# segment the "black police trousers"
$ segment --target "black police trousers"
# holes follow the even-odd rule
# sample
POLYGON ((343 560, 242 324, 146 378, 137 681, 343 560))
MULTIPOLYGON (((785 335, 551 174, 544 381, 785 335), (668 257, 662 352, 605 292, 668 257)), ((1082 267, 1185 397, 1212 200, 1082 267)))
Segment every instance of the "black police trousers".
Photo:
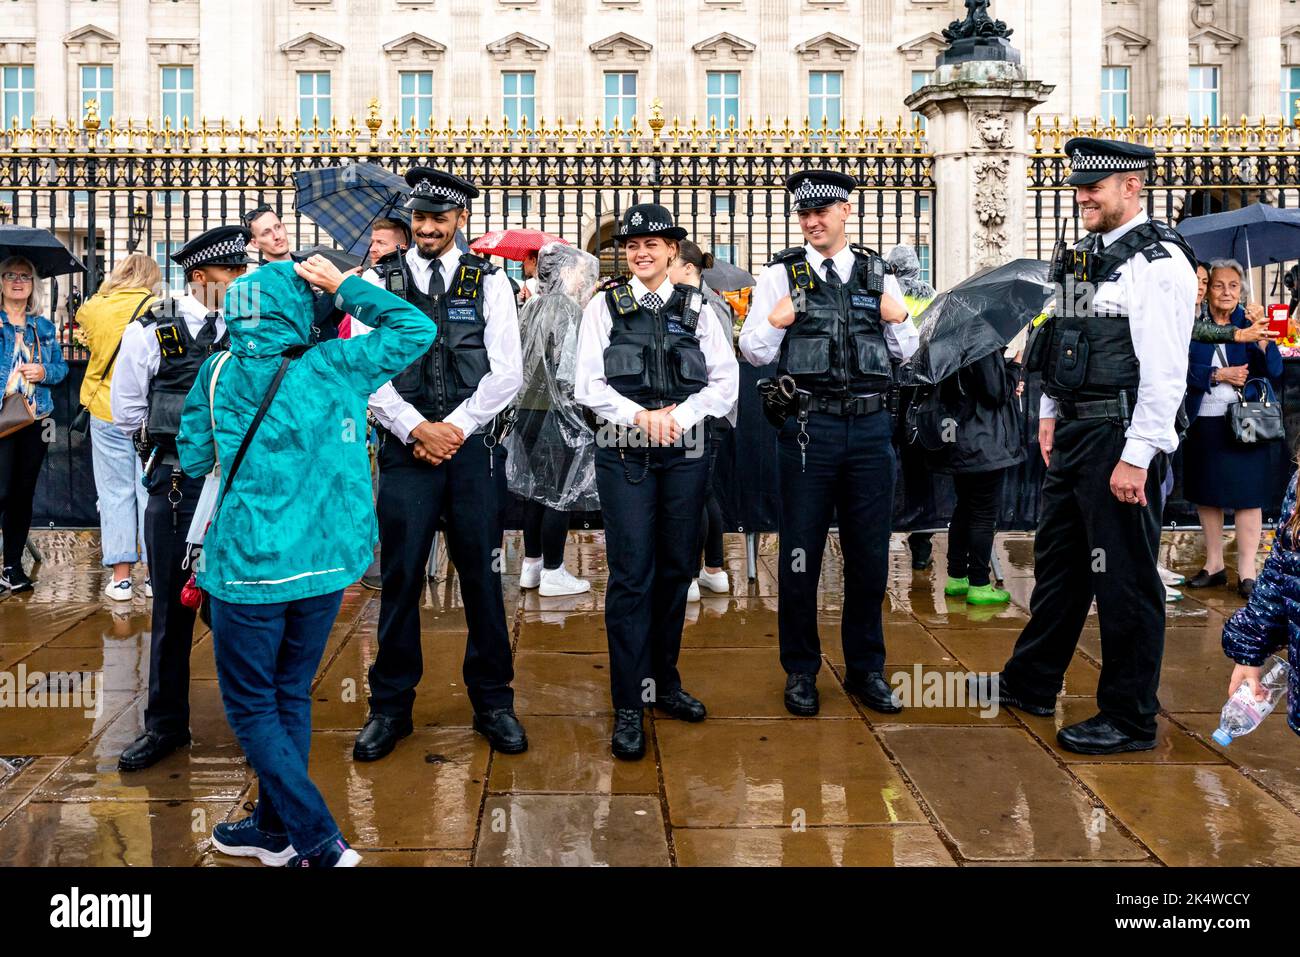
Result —
POLYGON ((615 447, 596 447, 596 477, 602 512, 609 574, 605 600, 605 620, 609 649, 612 700, 616 709, 641 709, 653 703, 657 696, 682 687, 677 667, 685 615, 687 590, 697 571, 699 538, 708 469, 707 448, 701 426, 689 432, 695 444, 627 450, 623 459, 615 447))
POLYGON ((149 493, 144 522, 152 598, 149 688, 145 717, 145 727, 160 734, 183 734, 189 731, 189 699, 190 661, 196 612, 180 603, 180 594, 193 569, 182 567, 187 553, 186 539, 197 501, 204 484, 202 478, 190 478, 169 466, 157 466, 149 477, 149 493))
POLYGON ((1147 506, 1120 503, 1109 490, 1110 477, 1125 446, 1124 429, 1115 421, 1096 419, 1057 421, 1052 455, 1041 494, 1040 516, 1035 541, 1035 583, 1030 602, 1031 617, 1000 677, 1015 695, 1050 707, 1060 689, 1095 596, 1101 636, 1102 668, 1096 696, 1100 712, 1127 734, 1148 738, 1156 731, 1157 690, 1165 633, 1164 589, 1157 568, 1162 502, 1161 486, 1169 459, 1162 453, 1153 458, 1146 477, 1147 506))
POLYGON ((798 419, 789 418, 778 433, 778 452, 781 495, 779 526, 778 617, 781 664, 788 674, 817 674, 822 663, 818 629, 818 588, 824 550, 834 510, 837 516, 844 570, 841 634, 847 671, 855 676, 882 671, 886 660, 881 609, 886 590, 896 463, 891 437, 892 417, 884 410, 870 415, 844 416, 813 412, 807 420, 806 462, 800 455, 798 419))
POLYGON ((445 516, 448 554, 457 574, 465 611, 468 635, 462 675, 475 712, 513 707, 513 667, 502 592, 502 509, 506 500, 505 451, 498 445, 489 451, 480 432, 470 435, 450 460, 435 467, 415 459, 410 448, 392 435, 384 436, 379 457, 378 519, 380 528, 382 584, 377 656, 369 671, 370 709, 375 713, 404 718, 410 716, 423 667, 419 612, 426 581, 427 560, 440 516, 445 516))

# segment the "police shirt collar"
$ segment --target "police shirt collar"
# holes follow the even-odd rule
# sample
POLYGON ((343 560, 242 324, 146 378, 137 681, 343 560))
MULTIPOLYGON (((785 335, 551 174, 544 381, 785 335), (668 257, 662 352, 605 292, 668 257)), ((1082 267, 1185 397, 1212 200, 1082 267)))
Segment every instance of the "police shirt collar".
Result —
MULTIPOLYGON (((184 295, 178 298, 177 303, 179 309, 188 321, 192 323, 197 323, 200 328, 206 320, 209 311, 203 303, 191 292, 187 291, 184 295)), ((220 321, 224 322, 223 310, 219 306, 216 311, 220 321)))
MULTIPOLYGON (((833 257, 829 257, 834 261, 837 273, 842 276, 850 271, 854 258, 853 251, 846 238, 845 244, 833 257)), ((806 243, 805 248, 807 259, 813 271, 819 280, 824 277, 824 263, 828 257, 823 255, 810 244, 806 243)))
POLYGON ((630 284, 635 297, 639 303, 646 294, 653 291, 665 305, 669 300, 673 292, 673 284, 666 274, 663 281, 657 289, 651 290, 637 277, 633 277, 630 284))
POLYGON ((435 262, 442 266, 444 278, 448 274, 453 272, 460 259, 461 251, 453 241, 443 255, 434 260, 426 259, 419 255, 417 247, 413 244, 406 252, 406 260, 412 271, 422 274, 429 273, 435 262))
POLYGON ((1148 221, 1147 213, 1142 209, 1128 222, 1113 230, 1102 235, 1101 239, 1105 247, 1109 247, 1120 239, 1130 231, 1142 225, 1148 221))

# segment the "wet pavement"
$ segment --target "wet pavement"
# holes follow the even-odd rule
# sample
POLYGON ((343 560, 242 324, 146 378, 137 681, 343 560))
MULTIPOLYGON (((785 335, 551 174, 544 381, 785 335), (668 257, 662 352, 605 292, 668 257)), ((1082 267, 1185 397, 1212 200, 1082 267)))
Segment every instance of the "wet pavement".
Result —
MULTIPOLYGON (((496 755, 470 728, 472 714, 460 676, 465 622, 454 577, 430 582, 421 613, 426 672, 416 694, 415 733, 380 763, 356 764, 349 751, 366 712, 365 674, 377 647, 378 594, 355 587, 348 592, 316 680, 312 774, 365 866, 564 865, 977 865, 993 863, 1169 865, 1300 864, 1300 747, 1280 714, 1227 750, 1210 741, 1231 669, 1218 644, 1224 618, 1242 603, 1233 589, 1213 589, 1169 606, 1158 748, 1109 758, 1072 755, 1056 747, 1055 730, 1093 714, 1100 650, 1095 617, 1089 620, 1052 719, 988 709, 958 696, 956 676, 999 668, 1023 624, 1032 583, 1032 536, 1012 534, 997 539, 1012 605, 980 609, 943 597, 941 571, 912 572, 901 538, 894 540, 886 611, 887 678, 904 671, 914 689, 913 705, 894 717, 865 711, 843 691, 838 618, 843 599, 837 544, 832 540, 822 581, 822 710, 817 718, 792 718, 782 707, 783 676, 777 658, 775 536, 762 536, 757 580, 746 581, 743 538, 728 535, 729 596, 711 596, 689 608, 680 664, 686 687, 705 701, 711 716, 701 725, 649 718, 650 752, 641 763, 617 762, 609 755, 610 706, 602 603, 606 572, 599 535, 570 538, 569 569, 594 581, 592 594, 547 600, 507 579, 506 602, 515 649, 517 708, 532 744, 523 756, 496 755)), ((141 729, 148 676, 148 605, 141 593, 126 606, 106 600, 94 533, 41 532, 35 538, 45 558, 35 593, 0 598, 0 680, 48 688, 49 673, 90 673, 82 692, 0 709, 0 822, 0 865, 258 865, 211 852, 208 837, 214 823, 243 816, 256 784, 224 719, 207 628, 196 628, 192 667, 192 746, 143 772, 119 774, 116 756, 141 729)), ((1165 536, 1166 563, 1189 576, 1200 567, 1199 536, 1180 532, 1165 536)), ((517 571, 519 542, 508 538, 508 568, 517 571)), ((945 536, 935 536, 936 569, 943 568, 945 536)))

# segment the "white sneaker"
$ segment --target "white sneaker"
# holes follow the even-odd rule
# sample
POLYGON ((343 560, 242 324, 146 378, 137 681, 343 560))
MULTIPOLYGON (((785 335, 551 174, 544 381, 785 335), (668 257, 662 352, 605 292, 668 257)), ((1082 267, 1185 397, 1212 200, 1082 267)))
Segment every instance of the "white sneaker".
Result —
POLYGON ((707 571, 701 571, 698 579, 699 585, 716 593, 730 593, 730 588, 729 577, 725 571, 720 571, 716 573, 711 573, 707 571))
POLYGON ((1163 583, 1167 586, 1175 586, 1183 584, 1186 580, 1184 576, 1162 565, 1158 565, 1158 572, 1163 583))
POLYGON ((687 594, 687 599, 688 603, 701 601, 701 597, 699 581, 696 579, 692 579, 689 586, 687 594))
POLYGON ((580 594, 590 591, 591 583, 587 580, 577 578, 569 573, 564 565, 556 569, 542 571, 538 591, 539 595, 545 597, 554 597, 580 594))
POLYGON ((146 578, 144 585, 144 593, 146 598, 153 599, 153 591, 151 583, 151 578, 146 578))
POLYGON ((131 579, 128 578, 120 581, 112 581, 111 579, 104 589, 104 594, 111 599, 115 601, 130 601, 133 597, 133 588, 131 579))
POLYGON ((1165 599, 1166 603, 1171 603, 1181 601, 1184 597, 1183 593, 1168 585, 1165 585, 1165 599))
POLYGON ((519 588, 526 589, 538 588, 543 570, 543 559, 534 560, 525 558, 521 566, 519 588))

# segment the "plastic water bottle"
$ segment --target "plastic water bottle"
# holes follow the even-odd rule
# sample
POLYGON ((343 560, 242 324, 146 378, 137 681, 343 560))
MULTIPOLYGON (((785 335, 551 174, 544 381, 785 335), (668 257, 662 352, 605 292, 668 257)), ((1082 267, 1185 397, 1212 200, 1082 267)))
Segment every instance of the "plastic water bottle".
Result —
POLYGON ((1274 708, 1286 693, 1291 669, 1286 660, 1274 655, 1266 660, 1259 682, 1266 695, 1263 701, 1256 700, 1254 686, 1248 682, 1243 682, 1228 700, 1222 709, 1219 727, 1211 734, 1215 742, 1226 747, 1235 739, 1253 731, 1274 708))

